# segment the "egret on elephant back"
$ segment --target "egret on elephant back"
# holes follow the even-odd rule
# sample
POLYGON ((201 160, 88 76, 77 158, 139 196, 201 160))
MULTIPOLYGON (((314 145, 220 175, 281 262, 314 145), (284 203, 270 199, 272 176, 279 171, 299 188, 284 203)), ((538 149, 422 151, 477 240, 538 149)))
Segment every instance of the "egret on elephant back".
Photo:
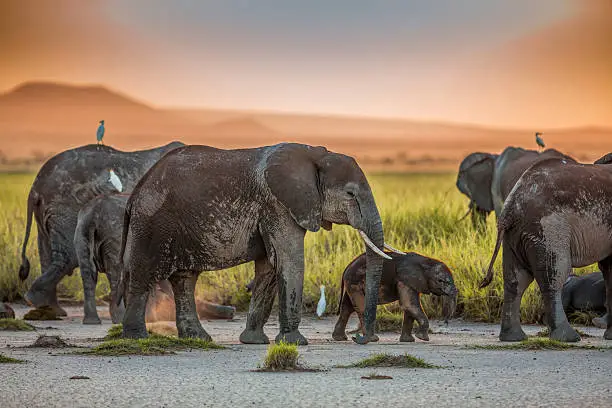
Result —
POLYGON ((105 131, 104 122, 104 120, 100 120, 100 124, 97 130, 97 136, 96 134, 97 139, 97 143, 98 145, 102 144, 103 146, 103 139, 105 131))
POLYGON ((544 149, 545 148, 545 144, 542 138, 541 137, 542 133, 540 132, 536 132, 535 134, 535 138, 536 142, 540 149, 544 149))

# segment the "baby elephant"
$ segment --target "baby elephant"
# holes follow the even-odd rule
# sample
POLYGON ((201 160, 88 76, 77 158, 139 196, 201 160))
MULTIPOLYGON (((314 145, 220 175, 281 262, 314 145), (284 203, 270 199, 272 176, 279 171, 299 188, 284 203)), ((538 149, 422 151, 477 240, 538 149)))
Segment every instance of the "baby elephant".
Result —
MULTIPOLYGON (((450 270, 443 262, 414 253, 400 255, 393 253, 387 253, 393 259, 384 261, 383 269, 378 298, 378 304, 385 304, 399 300, 401 308, 404 313, 403 323, 400 342, 413 342, 412 329, 415 318, 420 326, 415 334, 418 338, 428 341, 429 321, 421 306, 419 297, 421 293, 427 294, 444 295, 454 297, 457 292, 450 270)), ((364 327, 363 319, 365 299, 366 255, 362 254, 350 263, 343 273, 338 314, 340 315, 332 335, 333 339, 338 341, 347 340, 345 329, 350 316, 355 310, 358 315, 361 329, 364 327)))

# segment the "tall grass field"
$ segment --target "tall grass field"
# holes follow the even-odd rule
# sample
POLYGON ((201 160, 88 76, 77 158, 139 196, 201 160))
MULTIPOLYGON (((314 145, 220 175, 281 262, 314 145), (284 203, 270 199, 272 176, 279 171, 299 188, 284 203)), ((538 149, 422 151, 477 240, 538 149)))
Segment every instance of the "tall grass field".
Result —
MULTIPOLYGON (((503 294, 500 254, 495 265, 495 279, 487 289, 479 290, 478 285, 490 260, 496 237, 494 216, 490 214, 486 234, 477 233, 468 218, 460 221, 467 208, 467 198, 459 193, 455 186, 455 174, 372 174, 368 176, 383 222, 386 241, 394 247, 439 259, 446 263, 452 271, 459 293, 457 314, 468 320, 493 322, 499 320, 503 294)), ((26 198, 35 174, 0 174, 0 299, 17 300, 40 273, 35 226, 30 237, 27 253, 31 263, 31 277, 24 283, 19 282, 20 253, 26 224, 26 198)), ((337 307, 342 273, 347 264, 366 249, 356 230, 346 226, 334 225, 333 231, 307 232, 305 250, 305 275, 303 304, 305 312, 314 312, 320 295, 319 285, 326 285, 327 313, 335 313, 337 307)), ((250 263, 227 270, 201 273, 197 290, 198 296, 216 302, 235 305, 239 310, 247 310, 250 297, 244 286, 253 278, 254 266, 250 263)), ((522 317, 524 322, 535 322, 541 320, 542 304, 537 287, 534 282, 523 298, 522 317)), ((64 278, 58 292, 62 296, 82 300, 82 287, 79 273, 76 269, 74 275, 64 278)), ((429 317, 439 317, 441 310, 438 302, 432 296, 422 296, 422 303, 429 317)), ((108 292, 108 281, 100 276, 97 293, 100 297, 108 292)))

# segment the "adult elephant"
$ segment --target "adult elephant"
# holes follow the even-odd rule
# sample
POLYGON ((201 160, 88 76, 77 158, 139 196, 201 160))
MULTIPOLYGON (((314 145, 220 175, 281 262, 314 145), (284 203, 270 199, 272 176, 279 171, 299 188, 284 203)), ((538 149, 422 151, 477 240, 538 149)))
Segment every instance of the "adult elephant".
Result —
MULTIPOLYGON (((597 262, 602 272, 606 291, 607 310, 612 311, 612 211, 609 204, 612 200, 612 164, 585 165, 559 158, 539 162, 528 169, 522 176, 506 200, 498 222, 498 235, 496 245, 487 275, 480 286, 484 287, 491 282, 493 274, 493 264, 502 243, 504 247, 503 256, 504 298, 500 338, 503 341, 518 341, 527 338, 520 326, 520 304, 523 293, 535 277, 540 289, 544 303, 546 321, 553 339, 570 342, 579 341, 581 336, 569 325, 563 306, 562 295, 563 286, 573 267, 583 267, 597 262)), ((604 338, 612 341, 612 317, 608 314, 604 338)))
POLYGON ((62 152, 48 160, 39 171, 30 190, 27 202, 27 223, 22 252, 22 264, 19 271, 20 280, 24 280, 29 276, 30 265, 26 255, 26 251, 33 215, 36 219, 38 235, 38 246, 42 275, 36 279, 25 296, 26 300, 36 307, 51 306, 60 315, 67 315, 59 305, 56 292, 57 285, 63 277, 71 273, 78 263, 73 243, 78 211, 96 196, 117 191, 117 187, 111 181, 111 168, 119 181, 120 189, 125 192, 131 191, 142 176, 166 153, 185 144, 178 142, 173 142, 153 149, 130 152, 120 151, 107 146, 87 145, 62 152))
POLYGON ((537 151, 514 147, 507 147, 500 155, 478 152, 469 155, 461 162, 456 184, 458 189, 470 199, 469 209, 474 227, 485 229, 487 215, 494 210, 498 218, 506 198, 525 170, 535 163, 552 158, 565 158, 573 161, 573 159, 554 149, 549 149, 541 153, 537 151))
POLYGON ((223 150, 205 146, 189 146, 177 149, 160 160, 137 185, 127 204, 122 253, 127 304, 123 325, 123 336, 130 338, 147 337, 144 315, 149 288, 158 281, 168 278, 172 284, 176 305, 176 323, 179 336, 211 339, 201 325, 195 312, 194 289, 199 272, 223 269, 255 260, 255 281, 245 329, 240 336, 241 343, 263 344, 270 342, 262 329, 269 316, 275 295, 278 290, 280 332, 275 339, 293 343, 308 344, 298 328, 301 316, 304 269, 304 238, 306 231, 317 232, 320 228, 331 229, 333 223, 350 225, 359 231, 367 244, 367 267, 365 319, 366 335, 357 339, 362 343, 373 340, 378 290, 382 271, 384 238, 381 219, 366 177, 353 158, 329 151, 323 147, 284 143, 276 145, 249 149, 223 150))

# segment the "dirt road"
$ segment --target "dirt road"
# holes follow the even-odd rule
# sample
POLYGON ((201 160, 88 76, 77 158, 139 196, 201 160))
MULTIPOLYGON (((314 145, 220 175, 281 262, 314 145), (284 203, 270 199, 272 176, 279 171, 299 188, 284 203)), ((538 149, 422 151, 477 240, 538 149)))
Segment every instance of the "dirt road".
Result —
MULTIPOLYGON (((71 344, 85 346, 97 344, 111 325, 107 317, 99 327, 81 325, 82 309, 68 308, 69 317, 61 321, 34 322, 38 332, 0 332, 0 354, 29 361, 25 364, 0 364, 0 407, 241 407, 245 406, 292 407, 378 406, 385 407, 428 406, 442 407, 541 406, 568 407, 573 406, 612 407, 612 349, 556 351, 535 351, 485 350, 469 348, 477 344, 497 344, 498 326, 454 321, 447 326, 440 322, 432 322, 431 342, 398 343, 399 334, 382 333, 380 343, 362 346, 329 340, 336 316, 320 319, 304 316, 300 328, 311 344, 300 348, 302 361, 309 365, 330 369, 324 372, 304 373, 269 373, 253 372, 263 360, 266 346, 240 345, 237 339, 245 324, 245 315, 240 315, 233 321, 203 321, 204 326, 217 342, 227 346, 225 350, 181 352, 175 355, 151 357, 101 357, 73 355, 70 349, 35 349, 21 347, 33 343, 39 334, 59 335, 71 344), (408 353, 445 368, 438 369, 340 369, 333 366, 354 362, 379 352, 398 354, 408 353), (366 380, 360 378, 373 372, 394 377, 389 380, 366 380), (90 379, 69 379, 73 376, 86 376, 90 379)), ((601 329, 580 328, 594 337, 584 338, 581 343, 612 348, 612 342, 603 342, 601 329)), ((266 326, 266 332, 272 339, 277 333, 278 325, 275 319, 266 326)), ((543 327, 525 326, 526 333, 534 334, 543 327)), ((27 309, 16 307, 16 313, 22 317, 27 309)), ((106 312, 100 307, 100 314, 103 318, 106 312)))

